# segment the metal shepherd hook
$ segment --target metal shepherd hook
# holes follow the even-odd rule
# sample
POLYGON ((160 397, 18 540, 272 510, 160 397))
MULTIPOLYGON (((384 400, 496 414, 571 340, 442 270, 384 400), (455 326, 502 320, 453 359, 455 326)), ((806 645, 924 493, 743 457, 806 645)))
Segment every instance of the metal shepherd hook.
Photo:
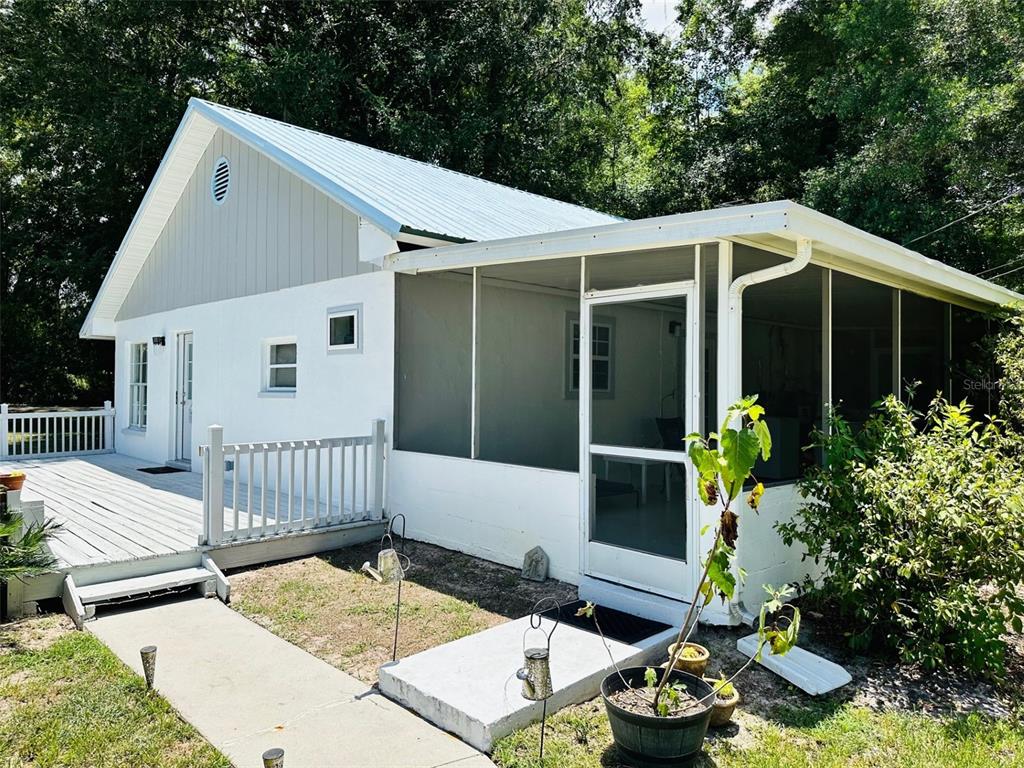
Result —
POLYGON ((398 640, 402 582, 411 565, 410 559, 404 554, 406 539, 406 517, 400 513, 393 516, 389 521, 388 527, 381 540, 377 568, 384 583, 397 583, 396 613, 393 644, 392 661, 397 660, 397 646, 398 640), (395 522, 401 518, 401 531, 399 535, 401 551, 395 549, 394 536, 395 522))
POLYGON ((547 701, 553 694, 550 661, 551 638, 560 622, 560 613, 561 605, 556 598, 550 596, 541 599, 536 603, 530 616, 530 625, 524 632, 523 638, 524 656, 524 666, 517 671, 517 678, 522 681, 522 696, 530 701, 543 701, 542 714, 542 721, 539 750, 539 760, 543 762, 547 701), (545 638, 544 647, 527 647, 527 638, 532 631, 539 631, 545 638), (542 630, 543 611, 554 609, 554 624, 549 632, 542 630), (546 604, 550 604, 549 609, 542 608, 546 604))

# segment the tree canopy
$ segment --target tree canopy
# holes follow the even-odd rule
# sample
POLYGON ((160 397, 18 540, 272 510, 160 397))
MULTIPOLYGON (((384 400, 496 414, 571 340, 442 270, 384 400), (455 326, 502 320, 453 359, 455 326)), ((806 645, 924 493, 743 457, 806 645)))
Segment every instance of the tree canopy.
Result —
POLYGON ((543 194, 631 217, 671 213, 738 202, 789 197, 969 271, 997 275, 1023 264, 1024 8, 1010 0, 873 0, 856 4, 821 0, 681 0, 678 35, 660 35, 644 29, 637 0, 468 0, 447 3, 257 2, 250 0, 150 3, 143 0, 0 0, 0 399, 41 404, 98 402, 112 393, 112 345, 80 341, 77 330, 191 96, 210 99, 543 194))

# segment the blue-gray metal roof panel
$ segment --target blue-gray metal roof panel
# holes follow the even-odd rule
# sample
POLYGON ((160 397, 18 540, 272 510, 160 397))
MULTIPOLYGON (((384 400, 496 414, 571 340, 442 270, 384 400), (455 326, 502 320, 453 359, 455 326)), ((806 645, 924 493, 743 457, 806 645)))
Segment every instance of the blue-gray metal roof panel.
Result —
POLYGON ((543 233, 618 222, 621 218, 502 185, 233 108, 195 99, 192 104, 231 131, 286 164, 352 207, 357 212, 396 236, 399 230, 449 239, 479 241, 543 233))

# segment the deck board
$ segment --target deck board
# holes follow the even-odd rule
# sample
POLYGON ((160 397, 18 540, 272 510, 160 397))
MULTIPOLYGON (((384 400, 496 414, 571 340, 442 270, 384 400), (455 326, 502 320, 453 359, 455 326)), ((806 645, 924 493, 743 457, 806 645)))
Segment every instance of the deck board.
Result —
MULTIPOLYGON (((198 550, 203 527, 201 474, 186 472, 153 475, 139 471, 153 464, 116 453, 81 456, 4 461, 4 471, 21 470, 27 474, 22 499, 42 499, 46 517, 62 525, 49 544, 61 570, 129 561, 198 550)), ((270 534, 289 530, 289 517, 296 522, 300 518, 301 496, 280 493, 280 524, 275 524, 273 491, 267 491, 268 514, 265 521, 258 512, 260 487, 252 487, 252 529, 270 534)), ((320 521, 351 522, 354 517, 344 504, 336 502, 329 509, 322 499, 317 510, 320 521)), ((249 489, 245 483, 239 483, 238 529, 249 529, 249 489)), ((231 507, 232 483, 225 483, 225 531, 234 527, 234 514, 231 507)), ((306 518, 313 518, 316 506, 311 495, 307 500, 306 518)))
POLYGON ((50 548, 61 569, 127 561, 196 550, 202 527, 202 480, 200 475, 185 472, 162 475, 152 475, 138 471, 153 464, 118 454, 102 454, 89 456, 4 461, 5 470, 19 469, 27 473, 22 498, 43 500, 46 516, 63 526, 50 543, 50 548))

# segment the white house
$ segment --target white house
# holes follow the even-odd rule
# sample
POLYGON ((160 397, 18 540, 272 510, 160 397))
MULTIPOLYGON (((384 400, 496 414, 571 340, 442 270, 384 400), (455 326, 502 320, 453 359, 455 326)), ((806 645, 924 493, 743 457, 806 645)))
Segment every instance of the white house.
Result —
MULTIPOLYGON (((201 470, 199 449, 216 423, 232 443, 364 434, 374 419, 386 424, 386 510, 407 515, 410 536, 515 566, 538 543, 550 555, 552 576, 580 585, 581 596, 655 618, 673 618, 698 577, 702 526, 712 518, 696 497, 680 436, 716 428, 725 405, 744 394, 760 394, 775 438, 775 454, 757 473, 769 487, 759 516, 748 515, 740 533, 738 560, 749 576, 734 605, 712 607, 704 618, 727 623, 761 604, 761 584, 801 579, 808 565, 781 544, 772 524, 791 516, 800 502, 793 482, 817 456, 802 447, 828 402, 837 402, 855 422, 878 397, 919 379, 918 398, 940 390, 959 398, 974 386, 957 369, 985 324, 980 312, 1016 298, 1015 294, 792 202, 782 201, 633 221, 558 202, 230 108, 193 99, 88 314, 81 336, 116 343, 116 446, 119 454, 201 470)), ((320 477, 315 486, 328 494, 329 475, 320 477)), ((246 483, 251 469, 230 463, 246 483)))

